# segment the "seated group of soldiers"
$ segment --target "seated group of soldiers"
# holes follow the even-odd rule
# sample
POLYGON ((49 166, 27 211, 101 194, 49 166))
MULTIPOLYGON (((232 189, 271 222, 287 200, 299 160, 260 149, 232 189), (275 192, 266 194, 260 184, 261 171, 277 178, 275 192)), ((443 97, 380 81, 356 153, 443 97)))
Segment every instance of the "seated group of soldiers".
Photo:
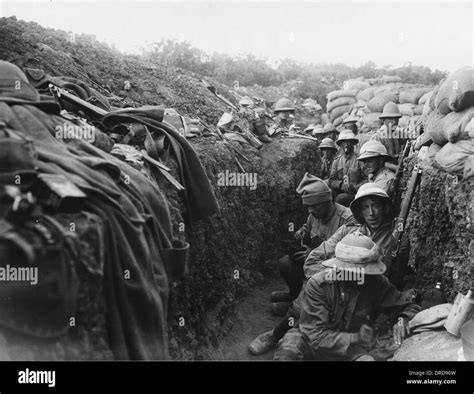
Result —
MULTIPOLYGON (((328 178, 323 180, 307 172, 296 189, 309 213, 306 223, 294 234, 295 240, 301 243, 301 250, 293 251, 279 260, 280 273, 288 287, 288 291, 274 291, 271 296, 273 313, 283 317, 271 331, 259 335, 249 346, 250 353, 259 355, 275 349, 274 360, 385 360, 390 357, 409 333, 408 322, 421 308, 414 303, 413 290, 403 290, 409 251, 408 243, 404 239, 396 257, 392 254, 394 225, 398 210, 391 197, 391 184, 396 175, 385 166, 385 162, 398 159, 389 155, 386 147, 376 136, 362 146, 357 157, 354 149, 359 141, 352 125, 341 132, 336 141, 340 151, 331 164, 328 178)), ((325 162, 329 157, 324 153, 325 145, 322 139, 320 147, 325 162)))

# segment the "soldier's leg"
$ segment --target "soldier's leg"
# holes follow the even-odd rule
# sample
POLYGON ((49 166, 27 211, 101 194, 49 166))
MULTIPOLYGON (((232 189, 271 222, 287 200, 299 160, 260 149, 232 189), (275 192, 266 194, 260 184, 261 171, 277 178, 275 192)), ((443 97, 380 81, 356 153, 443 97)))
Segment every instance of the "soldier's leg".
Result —
POLYGON ((277 348, 274 355, 274 360, 281 361, 294 361, 313 360, 314 356, 313 352, 309 344, 298 328, 291 328, 277 344, 277 348))

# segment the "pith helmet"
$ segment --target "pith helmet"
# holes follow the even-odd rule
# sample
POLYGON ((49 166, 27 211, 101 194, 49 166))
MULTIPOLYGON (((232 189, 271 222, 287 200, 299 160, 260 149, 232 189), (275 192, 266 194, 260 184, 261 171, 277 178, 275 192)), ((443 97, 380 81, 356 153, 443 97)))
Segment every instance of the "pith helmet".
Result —
POLYGON ((342 123, 343 125, 349 123, 355 123, 359 120, 354 116, 348 116, 342 123))
POLYGON ((374 183, 365 183, 359 188, 355 197, 353 201, 351 202, 350 207, 354 217, 359 223, 364 223, 364 220, 361 214, 360 206, 361 202, 364 197, 371 196, 381 198, 388 207, 389 211, 387 215, 387 220, 392 220, 396 214, 396 210, 395 206, 392 201, 389 197, 387 193, 381 187, 374 183))
POLYGON ((351 130, 346 129, 342 130, 338 137, 337 142, 336 140, 337 145, 341 145, 339 144, 343 141, 352 141, 357 144, 359 140, 358 139, 354 133, 353 134, 352 130, 351 130))
POLYGON ((398 118, 402 117, 402 116, 399 110, 398 105, 391 101, 387 103, 386 103, 383 109, 383 113, 379 116, 379 119, 388 118, 398 118))
POLYGON ((320 146, 318 147, 321 149, 333 149, 337 151, 338 148, 337 147, 334 141, 330 138, 324 138, 321 142, 320 146))
POLYGON ((293 103, 290 99, 286 98, 280 98, 276 103, 274 112, 276 113, 282 111, 295 111, 295 108, 293 103))
POLYGON ((328 123, 324 126, 324 132, 327 133, 334 132, 338 132, 338 131, 334 125, 332 125, 334 124, 330 122, 328 123))
POLYGON ((366 275, 382 275, 386 270, 386 266, 382 261, 382 257, 376 244, 368 237, 357 231, 347 235, 336 245, 334 258, 324 261, 322 264, 326 267, 347 271, 358 272, 362 272, 366 275))
POLYGON ((239 105, 252 107, 254 106, 254 102, 253 101, 250 97, 246 96, 245 96, 241 98, 239 102, 239 105))
POLYGON ((60 112, 60 106, 52 97, 46 96, 41 96, 35 88, 31 86, 26 76, 20 68, 13 64, 6 61, 0 61, 0 100, 9 104, 24 104, 33 105, 45 111, 57 114, 60 112))
POLYGON ((375 140, 370 140, 365 143, 361 146, 359 157, 356 159, 360 160, 369 159, 367 158, 382 156, 382 157, 386 157, 390 156, 388 155, 386 147, 380 142, 375 140))

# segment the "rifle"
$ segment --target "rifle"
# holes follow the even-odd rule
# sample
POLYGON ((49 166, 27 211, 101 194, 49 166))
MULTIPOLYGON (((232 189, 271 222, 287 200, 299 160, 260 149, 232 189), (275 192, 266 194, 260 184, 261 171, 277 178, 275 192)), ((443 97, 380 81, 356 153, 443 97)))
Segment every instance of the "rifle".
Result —
POLYGON ((414 195, 422 175, 422 171, 416 164, 407 183, 406 192, 403 199, 398 216, 395 221, 395 225, 392 234, 392 241, 388 249, 387 254, 390 263, 397 258, 400 252, 401 239, 405 231, 406 223, 414 195))
MULTIPOLYGON (((52 94, 60 100, 63 100, 85 112, 89 116, 93 119, 101 118, 109 113, 109 112, 102 109, 80 98, 64 89, 50 83, 49 88, 52 94)), ((171 169, 164 165, 164 164, 148 155, 147 151, 142 149, 141 152, 145 160, 149 163, 155 166, 155 168, 179 191, 184 191, 184 186, 173 177, 170 173, 171 169)))
POLYGON ((231 144, 229 142, 224 136, 218 127, 211 127, 200 120, 201 125, 210 130, 214 131, 218 137, 224 144, 229 150, 231 155, 236 163, 241 172, 246 172, 246 171, 240 162, 235 155, 236 154, 237 154, 241 157, 248 162, 250 162, 250 160, 234 146, 231 144))
MULTIPOLYGON (((398 206, 400 197, 399 188, 401 179, 403 175, 404 165, 404 159, 408 156, 411 149, 412 142, 408 141, 405 144, 405 145, 399 160, 398 166, 395 167, 396 173, 387 193, 392 199, 395 205, 398 206)), ((385 166, 388 168, 393 169, 391 164, 386 163, 385 166)))

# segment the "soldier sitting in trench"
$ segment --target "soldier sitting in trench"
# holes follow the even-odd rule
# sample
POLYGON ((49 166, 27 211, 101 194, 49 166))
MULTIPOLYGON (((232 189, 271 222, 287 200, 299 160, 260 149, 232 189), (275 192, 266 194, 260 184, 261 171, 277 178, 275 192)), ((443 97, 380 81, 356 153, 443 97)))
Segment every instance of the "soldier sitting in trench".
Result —
POLYGON ((325 261, 321 264, 328 269, 315 273, 307 282, 302 300, 301 315, 298 327, 291 329, 280 342, 274 356, 275 360, 295 361, 300 360, 345 361, 371 361, 388 359, 409 333, 408 321, 422 309, 412 302, 412 298, 401 292, 383 275, 386 269, 377 245, 368 237, 358 231, 347 235, 337 244, 334 258, 325 261), (394 324, 392 330, 393 344, 389 336, 382 337, 373 323, 381 312, 385 313, 390 323, 394 324))
MULTIPOLYGON (((366 183, 360 187, 355 199, 350 206, 353 215, 359 224, 342 225, 328 240, 323 242, 309 253, 303 267, 305 278, 309 278, 325 268, 320 263, 334 256, 337 244, 347 235, 357 231, 371 238, 378 246, 384 263, 387 268, 385 274, 392 283, 401 289, 408 259, 409 248, 402 243, 398 257, 394 260, 389 253, 393 239, 392 234, 396 209, 386 192, 374 183, 366 183)), ((291 335, 282 336, 296 324, 299 318, 303 296, 302 290, 298 297, 292 303, 285 316, 286 322, 282 321, 273 331, 273 335, 267 335, 264 339, 270 344, 266 344, 270 349, 276 345, 275 338, 282 338, 278 346, 283 349, 292 349, 294 344, 291 335)))
POLYGON ((274 291, 271 297, 273 310, 276 314, 285 316, 275 329, 260 335, 249 345, 250 352, 255 355, 259 355, 271 350, 288 329, 288 320, 292 315, 286 315, 290 302, 296 298, 300 292, 304 280, 303 265, 311 250, 332 236, 341 225, 354 225, 355 221, 350 210, 342 205, 333 202, 330 188, 321 179, 308 173, 306 173, 297 188, 297 193, 301 195, 303 204, 307 207, 309 215, 306 222, 295 234, 295 238, 309 246, 306 250, 296 252, 291 255, 287 255, 279 260, 279 269, 282 277, 288 286, 289 291, 274 291))

